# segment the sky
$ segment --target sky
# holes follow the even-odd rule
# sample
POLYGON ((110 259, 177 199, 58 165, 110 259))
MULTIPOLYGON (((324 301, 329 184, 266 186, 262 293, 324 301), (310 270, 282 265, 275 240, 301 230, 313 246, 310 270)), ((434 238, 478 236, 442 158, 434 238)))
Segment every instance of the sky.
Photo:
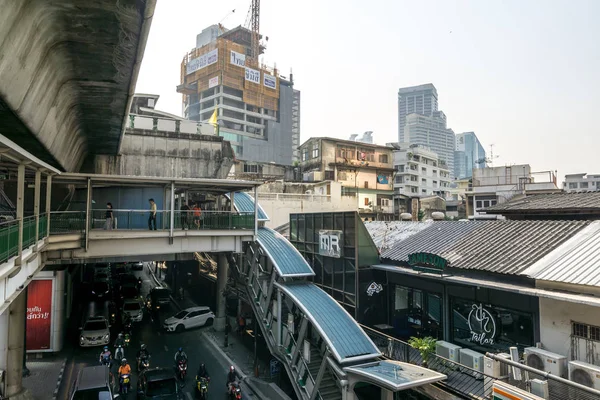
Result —
MULTIPOLYGON (((397 90, 402 87, 433 83, 438 90, 439 108, 447 115, 448 125, 455 133, 474 131, 488 153, 493 143, 494 166, 530 163, 533 171, 558 170, 559 182, 566 173, 600 173, 600 126, 595 112, 600 112, 600 10, 600 1, 594 0, 488 0, 484 1, 440 0, 369 0, 261 0, 261 35, 269 37, 263 61, 278 68, 285 77, 293 69, 295 88, 301 90, 301 142, 316 136, 347 138, 352 134, 372 130, 377 144, 397 141, 397 90)), ((136 90, 141 93, 159 94, 158 109, 181 115, 181 95, 174 90, 180 82, 180 64, 185 54, 194 48, 196 35, 205 27, 220 22, 229 29, 244 24, 251 0, 158 0, 136 90)))

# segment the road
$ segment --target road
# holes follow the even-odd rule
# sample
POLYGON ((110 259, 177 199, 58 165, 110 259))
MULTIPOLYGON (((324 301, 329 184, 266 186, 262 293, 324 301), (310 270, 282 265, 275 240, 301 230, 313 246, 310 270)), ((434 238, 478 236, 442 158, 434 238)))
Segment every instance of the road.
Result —
MULTIPOLYGON (((173 315, 179 310, 172 303, 169 309, 161 310, 158 320, 152 320, 149 314, 145 313, 143 321, 133 326, 132 343, 125 351, 125 356, 135 372, 135 355, 141 343, 145 343, 151 354, 151 367, 158 367, 173 368, 173 356, 179 347, 183 347, 188 356, 188 376, 183 390, 187 399, 194 399, 194 379, 197 368, 201 362, 205 363, 211 378, 209 390, 210 398, 226 399, 226 376, 229 366, 226 361, 202 335, 202 331, 209 328, 202 328, 186 331, 180 334, 174 333, 165 333, 162 329, 163 320, 173 315)), ((68 363, 63 382, 57 398, 61 400, 67 400, 72 386, 77 378, 78 371, 83 367, 97 365, 102 347, 82 348, 77 346, 71 350, 71 358, 68 363)), ((142 294, 144 299, 151 288, 157 285, 149 275, 146 264, 143 271, 133 271, 134 275, 143 279, 142 294)), ((71 327, 67 341, 71 343, 77 343, 78 332, 76 327, 71 327)), ((114 326, 111 332, 111 343, 116 338, 119 328, 114 326)), ((137 381, 137 375, 134 371, 132 375, 132 389, 136 387, 137 381)), ((242 387, 244 394, 244 398, 248 398, 248 387, 242 387)), ((128 399, 135 399, 134 390, 128 395, 128 399)))

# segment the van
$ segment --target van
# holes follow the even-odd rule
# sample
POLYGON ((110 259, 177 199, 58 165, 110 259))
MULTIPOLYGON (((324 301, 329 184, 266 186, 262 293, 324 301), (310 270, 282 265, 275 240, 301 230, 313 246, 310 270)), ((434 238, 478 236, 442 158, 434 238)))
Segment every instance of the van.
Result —
POLYGON ((70 400, 107 400, 120 398, 119 394, 114 394, 112 389, 115 385, 111 374, 109 368, 102 366, 93 366, 81 369, 79 373, 71 394, 70 400))
POLYGON ((160 309, 170 305, 171 297, 171 293, 169 289, 164 287, 154 287, 146 297, 146 305, 149 311, 156 311, 160 309))

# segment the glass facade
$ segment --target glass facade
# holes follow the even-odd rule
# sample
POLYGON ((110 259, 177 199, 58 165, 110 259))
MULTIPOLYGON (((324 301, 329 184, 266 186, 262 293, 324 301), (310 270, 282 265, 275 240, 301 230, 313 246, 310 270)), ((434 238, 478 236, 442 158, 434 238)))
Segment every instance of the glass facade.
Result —
POLYGON ((397 285, 389 286, 394 287, 393 298, 392 321, 391 325, 396 336, 400 338, 407 339, 414 336, 419 337, 430 336, 439 339, 443 339, 443 301, 442 294, 397 285))

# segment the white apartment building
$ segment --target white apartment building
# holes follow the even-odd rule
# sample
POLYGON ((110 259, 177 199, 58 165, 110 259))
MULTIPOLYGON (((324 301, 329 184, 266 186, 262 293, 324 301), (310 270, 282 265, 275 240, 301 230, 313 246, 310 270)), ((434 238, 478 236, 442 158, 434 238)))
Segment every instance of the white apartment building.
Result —
POLYGON ((578 192, 593 191, 600 190, 600 175, 591 175, 584 173, 579 173, 577 174, 567 174, 563 183, 563 189, 567 192, 578 192))
POLYGON ((410 145, 407 143, 388 144, 394 148, 393 156, 396 173, 394 181, 394 193, 412 197, 417 196, 427 196, 436 195, 445 199, 450 198, 451 173, 447 165, 444 161, 440 160, 437 154, 424 146, 410 145))

